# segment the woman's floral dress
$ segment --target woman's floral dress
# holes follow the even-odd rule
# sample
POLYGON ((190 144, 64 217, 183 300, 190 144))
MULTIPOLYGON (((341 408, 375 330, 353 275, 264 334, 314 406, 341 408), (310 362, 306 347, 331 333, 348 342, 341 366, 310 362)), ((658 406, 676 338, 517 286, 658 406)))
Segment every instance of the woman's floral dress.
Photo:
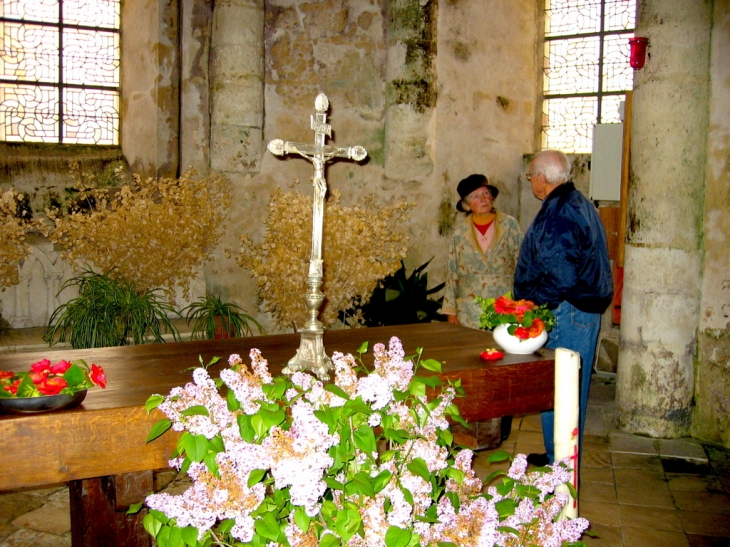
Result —
POLYGON ((449 253, 449 262, 442 309, 442 313, 452 314, 456 315, 461 325, 478 329, 481 308, 475 301, 475 296, 479 295, 485 298, 497 297, 512 290, 515 270, 523 235, 517 220, 497 210, 495 221, 495 232, 489 247, 485 253, 477 241, 471 215, 467 216, 455 229, 449 253))

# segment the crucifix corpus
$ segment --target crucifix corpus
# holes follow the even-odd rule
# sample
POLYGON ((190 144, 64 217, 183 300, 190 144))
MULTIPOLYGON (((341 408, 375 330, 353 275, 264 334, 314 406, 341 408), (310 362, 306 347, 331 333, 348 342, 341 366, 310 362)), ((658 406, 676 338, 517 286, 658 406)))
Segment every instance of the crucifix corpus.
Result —
POLYGON ((325 353, 323 341, 324 325, 318 320, 319 310, 324 299, 324 294, 320 289, 323 277, 322 244, 324 208, 324 201, 327 188, 325 176, 325 163, 336 158, 343 158, 361 161, 368 155, 364 147, 358 145, 350 147, 337 147, 333 145, 325 145, 325 137, 332 138, 330 125, 325 122, 329 105, 328 98, 323 94, 319 94, 315 101, 316 114, 311 117, 311 128, 315 133, 314 144, 299 143, 274 139, 268 145, 268 150, 275 155, 297 154, 313 163, 314 170, 313 183, 314 190, 313 201, 312 246, 307 279, 308 291, 304 297, 309 313, 309 319, 299 331, 301 336, 300 346, 295 355, 283 370, 286 375, 305 369, 311 370, 323 381, 329 379, 328 371, 332 368, 331 360, 325 353))

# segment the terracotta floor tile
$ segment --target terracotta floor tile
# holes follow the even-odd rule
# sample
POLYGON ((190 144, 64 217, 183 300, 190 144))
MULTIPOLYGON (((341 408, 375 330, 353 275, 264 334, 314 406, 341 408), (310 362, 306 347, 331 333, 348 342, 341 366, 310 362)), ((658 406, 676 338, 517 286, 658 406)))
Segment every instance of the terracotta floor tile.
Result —
POLYGON ((597 537, 589 537, 588 535, 584 535, 582 539, 588 547, 623 547, 624 545, 621 528, 617 527, 598 524, 592 524, 589 530, 597 537))
POLYGON ((654 507, 658 507, 675 508, 674 500, 671 493, 668 489, 660 489, 653 487, 648 487, 642 484, 637 484, 630 486, 616 486, 617 497, 620 504, 625 505, 632 505, 654 507))
POLYGON ((622 486, 629 486, 639 484, 650 486, 661 489, 669 489, 663 471, 646 469, 630 469, 614 468, 614 475, 616 484, 622 486))
POLYGON ((611 503, 587 501, 581 501, 579 504, 579 516, 588 520, 593 525, 600 524, 610 526, 621 526, 621 518, 619 505, 615 503, 611 503))
POLYGON ((678 511, 672 508, 667 508, 651 507, 631 505, 620 505, 620 514, 622 525, 637 528, 644 528, 683 532, 684 530, 678 511))
POLYGON ((645 454, 654 455, 658 454, 656 448, 654 439, 629 435, 621 432, 610 434, 610 441, 611 451, 616 452, 622 452, 638 454, 645 454))
POLYGON ((696 534, 709 536, 730 537, 730 515, 724 514, 715 514, 703 512, 679 511, 679 515, 683 525, 684 529, 687 534, 696 534))
POLYGON ((677 508, 684 511, 693 511, 698 512, 730 514, 730 497, 727 493, 710 492, 704 491, 703 492, 674 490, 672 493, 677 508))
POLYGON ((585 447, 584 447, 581 459, 581 465, 587 467, 611 467, 611 455, 609 451, 605 450, 595 450, 585 447))
POLYGON ((579 494, 578 492, 580 504, 587 501, 595 502, 616 503, 617 501, 616 490, 612 484, 596 483, 582 481, 580 485, 579 494))
POLYGON ((609 467, 587 467, 583 465, 581 466, 580 479, 581 481, 605 483, 614 485, 614 481, 613 470, 609 467))
POLYGON ((623 526, 623 541, 626 546, 637 547, 689 547, 688 540, 683 532, 660 530, 645 528, 634 528, 623 526))
POLYGON ((604 435, 602 436, 585 434, 583 441, 583 450, 608 450, 609 444, 608 437, 604 435))
POLYGON ((670 490, 703 491, 707 491, 724 492, 722 481, 717 476, 711 475, 691 475, 672 473, 666 473, 667 480, 670 490))
POLYGON ((653 455, 644 455, 624 453, 618 453, 614 452, 611 456, 614 469, 622 468, 631 469, 638 469, 654 471, 660 473, 664 472, 661 459, 657 456, 653 455))
POLYGON ((726 547, 730 545, 730 537, 720 537, 710 536, 691 534, 687 534, 687 537, 690 547, 726 547))
POLYGON ((542 427, 541 416, 538 412, 538 414, 523 415, 518 428, 522 431, 533 431, 542 432, 542 427))

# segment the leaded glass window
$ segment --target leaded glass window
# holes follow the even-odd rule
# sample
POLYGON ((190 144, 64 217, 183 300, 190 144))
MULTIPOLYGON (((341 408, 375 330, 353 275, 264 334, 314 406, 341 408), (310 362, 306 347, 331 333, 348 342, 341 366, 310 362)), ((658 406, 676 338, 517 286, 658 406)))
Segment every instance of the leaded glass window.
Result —
POLYGON ((120 71, 120 0, 0 0, 0 141, 26 143, 47 143, 113 145, 119 144, 120 71))
POLYGON ((545 0, 545 28, 542 127, 542 148, 552 148, 571 153, 591 153, 593 126, 597 123, 620 123, 619 108, 627 90, 633 87, 633 70, 629 64, 629 38, 633 36, 636 14, 636 0, 545 0))

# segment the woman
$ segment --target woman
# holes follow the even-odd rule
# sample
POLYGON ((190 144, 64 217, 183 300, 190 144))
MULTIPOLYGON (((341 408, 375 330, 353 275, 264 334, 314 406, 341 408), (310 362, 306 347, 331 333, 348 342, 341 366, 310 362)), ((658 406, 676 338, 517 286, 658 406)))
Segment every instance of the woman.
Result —
MULTIPOLYGON (((495 209, 494 204, 499 192, 498 188, 489 184, 486 175, 473 174, 459 182, 457 189, 460 199, 455 208, 466 215, 455 228, 450 249, 448 269, 442 308, 442 312, 450 323, 459 324, 476 329, 480 328, 481 307, 474 301, 477 295, 486 298, 497 297, 512 290, 515 270, 523 235, 516 219, 495 209)), ((476 425, 480 448, 492 448, 509 437, 512 423, 512 415, 480 422, 476 425), (488 433, 480 434, 478 430, 483 430, 488 433)))
POLYGON ((481 309, 474 299, 476 295, 487 298, 500 296, 512 290, 515 270, 523 235, 516 219, 495 209, 494 204, 499 192, 498 188, 490 184, 484 175, 476 174, 461 180, 457 187, 460 199, 455 208, 466 215, 455 228, 450 249, 447 275, 442 310, 449 322, 478 329, 481 309))

